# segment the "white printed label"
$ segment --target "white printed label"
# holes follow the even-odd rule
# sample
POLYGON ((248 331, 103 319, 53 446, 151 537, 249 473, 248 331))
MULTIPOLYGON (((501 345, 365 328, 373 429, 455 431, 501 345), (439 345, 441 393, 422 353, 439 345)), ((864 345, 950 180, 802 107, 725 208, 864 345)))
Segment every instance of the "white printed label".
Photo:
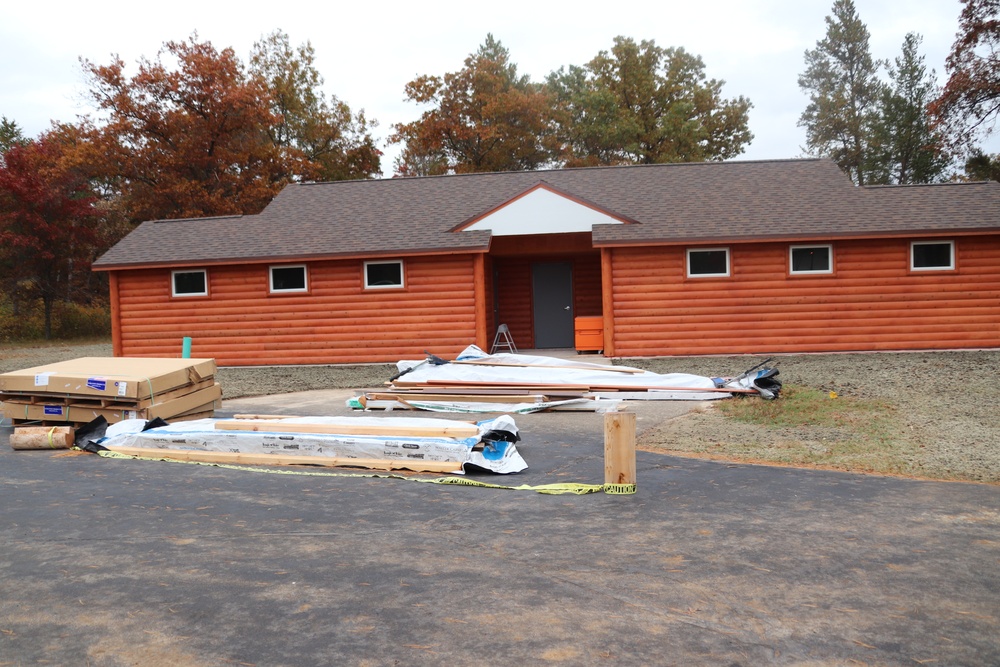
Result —
POLYGON ((125 396, 127 392, 127 382, 119 382, 118 387, 117 396, 125 396))
POLYGON ((37 388, 37 386, 48 386, 50 376, 54 374, 54 372, 42 372, 44 373, 39 373, 34 376, 34 384, 37 388))

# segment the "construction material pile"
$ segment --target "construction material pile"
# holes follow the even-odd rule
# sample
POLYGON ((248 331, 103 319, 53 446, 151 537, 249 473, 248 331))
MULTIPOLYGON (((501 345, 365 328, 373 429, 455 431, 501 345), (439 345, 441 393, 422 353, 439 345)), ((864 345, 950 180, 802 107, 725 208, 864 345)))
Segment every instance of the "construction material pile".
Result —
POLYGON ((413 409, 450 412, 497 412, 524 413, 551 410, 578 410, 597 411, 614 410, 622 400, 712 400, 730 397, 734 394, 748 394, 774 398, 780 389, 776 370, 767 369, 732 379, 712 378, 682 373, 659 374, 625 366, 616 366, 524 354, 487 354, 474 345, 467 348, 452 362, 430 355, 424 361, 398 361, 399 373, 387 383, 386 390, 364 392, 350 401, 349 406, 361 409, 413 409))
POLYGON ((152 419, 157 417, 174 421, 210 417, 220 405, 223 390, 215 380, 216 366, 214 359, 85 357, 66 361, 0 374, 0 398, 4 416, 15 424, 64 425, 81 425, 101 416, 111 423, 131 419, 152 419))
POLYGON ((513 420, 508 415, 477 423, 443 419, 351 417, 293 417, 238 415, 232 420, 205 419, 151 427, 143 420, 123 421, 87 435, 85 449, 105 449, 127 455, 216 463, 283 465, 299 464, 356 467, 384 470, 406 469, 411 471, 461 473, 470 468, 505 474, 519 472, 528 467, 513 444, 520 438, 513 420))

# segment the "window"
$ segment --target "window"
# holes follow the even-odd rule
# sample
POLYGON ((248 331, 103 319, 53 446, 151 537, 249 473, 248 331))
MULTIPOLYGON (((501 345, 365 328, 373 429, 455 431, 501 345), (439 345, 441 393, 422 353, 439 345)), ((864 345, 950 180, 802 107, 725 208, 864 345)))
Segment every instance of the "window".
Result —
POLYGON ((365 288, 379 289, 392 288, 401 288, 404 286, 403 271, 403 264, 401 260, 385 262, 364 262, 364 284, 365 288))
POLYGON ((207 287, 207 272, 203 270, 187 271, 172 271, 172 296, 176 297, 199 296, 207 296, 208 292, 207 287))
POLYGON ((819 245, 817 246, 790 246, 790 274, 832 274, 832 245, 819 245))
POLYGON ((729 264, 729 248, 711 248, 707 249, 687 249, 687 277, 724 277, 730 275, 729 264))
POLYGON ((270 267, 270 292, 275 293, 298 292, 306 292, 308 288, 307 281, 307 274, 305 265, 296 265, 294 266, 274 266, 270 267))
POLYGON ((951 270, 955 269, 954 252, 954 241, 946 241, 942 242, 911 242, 910 263, 910 268, 915 271, 930 270, 951 270))

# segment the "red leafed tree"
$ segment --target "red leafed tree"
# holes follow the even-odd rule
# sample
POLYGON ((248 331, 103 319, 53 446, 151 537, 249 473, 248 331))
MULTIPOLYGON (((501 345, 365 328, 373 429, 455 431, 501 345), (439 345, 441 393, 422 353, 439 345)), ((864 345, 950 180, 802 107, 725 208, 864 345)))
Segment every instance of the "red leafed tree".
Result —
POLYGON ((990 134, 996 121, 1000 118, 1000 0, 963 0, 963 9, 960 16, 957 38, 946 61, 946 68, 949 78, 939 98, 930 104, 930 110, 956 145, 967 149, 972 147, 978 137, 990 134))
POLYGON ((92 82, 91 95, 108 120, 94 134, 96 166, 108 183, 117 204, 132 222, 153 219, 258 213, 288 180, 291 172, 279 148, 271 139, 267 130, 277 123, 265 82, 248 74, 231 48, 220 51, 193 36, 186 42, 167 42, 154 61, 141 58, 137 74, 127 79, 124 62, 117 56, 109 66, 82 62, 92 82))
POLYGON ((88 177, 76 164, 63 136, 54 131, 21 145, 16 145, 7 150, 0 168, 0 260, 8 293, 17 293, 23 298, 41 298, 45 316, 45 337, 50 339, 52 332, 52 308, 57 300, 72 296, 77 281, 87 279, 90 263, 105 241, 103 219, 88 177))

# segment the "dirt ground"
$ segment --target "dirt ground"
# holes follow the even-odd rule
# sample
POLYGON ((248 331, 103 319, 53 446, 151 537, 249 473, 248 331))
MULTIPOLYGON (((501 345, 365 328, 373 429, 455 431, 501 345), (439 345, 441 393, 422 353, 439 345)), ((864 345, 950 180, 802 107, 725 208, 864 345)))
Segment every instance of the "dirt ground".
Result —
MULTIPOLYGON (((950 351, 946 352, 799 355, 775 356, 769 366, 779 368, 779 378, 787 385, 802 385, 880 404, 890 424, 891 454, 898 462, 898 474, 939 479, 953 479, 1000 483, 1000 401, 997 397, 997 380, 1000 376, 1000 351, 950 351)), ((740 423, 724 417, 716 410, 708 410, 667 422, 643 439, 643 447, 659 452, 710 454, 715 444, 728 443, 726 450, 742 449, 742 460, 774 461, 781 453, 775 451, 775 443, 795 442, 822 447, 836 447, 843 434, 819 427, 777 429, 740 423)), ((764 358, 746 357, 703 357, 679 359, 628 360, 629 364, 660 372, 675 370, 713 376, 736 375, 764 358)))
MULTIPOLYGON (((767 366, 777 368, 784 384, 811 387, 883 405, 891 428, 890 472, 913 477, 1000 483, 1000 400, 997 396, 997 380, 1000 376, 1000 351, 970 351, 787 355, 774 356, 767 366)), ((707 407, 684 416, 672 419, 642 433, 637 447, 654 452, 766 462, 781 462, 783 449, 792 446, 834 449, 842 445, 846 434, 813 425, 782 429, 739 423, 707 407)), ((317 366, 220 369, 218 375, 226 399, 332 388, 360 388, 378 386, 395 372, 392 365, 379 364, 355 366, 317 366)), ((765 359, 751 356, 715 356, 648 359, 624 359, 621 363, 658 372, 683 372, 714 377, 734 376, 765 359)), ((110 345, 0 348, 0 373, 82 356, 111 356, 110 345)), ((834 468, 866 472, 865 463, 854 463, 848 458, 834 468)))

